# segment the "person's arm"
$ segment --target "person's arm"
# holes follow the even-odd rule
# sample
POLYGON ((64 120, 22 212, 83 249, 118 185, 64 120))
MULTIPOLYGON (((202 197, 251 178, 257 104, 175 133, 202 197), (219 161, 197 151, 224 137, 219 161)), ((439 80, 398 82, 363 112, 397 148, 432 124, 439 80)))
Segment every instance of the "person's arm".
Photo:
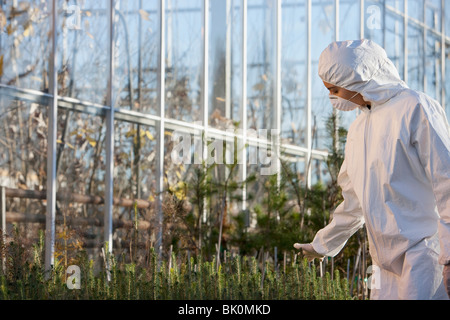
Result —
POLYGON ((342 190, 342 194, 345 200, 334 210, 332 221, 324 228, 317 232, 314 239, 311 244, 315 251, 319 254, 325 256, 334 256, 338 254, 352 235, 364 225, 364 218, 359 201, 355 193, 351 182, 347 173, 346 164, 345 160, 339 173, 338 182, 342 190))
POLYGON ((432 185, 438 211, 440 216, 438 228, 440 243, 440 249, 439 263, 447 266, 450 262, 450 132, 448 124, 443 108, 438 105, 433 104, 430 109, 425 109, 421 104, 417 105, 411 118, 411 143, 415 146, 421 163, 432 185))

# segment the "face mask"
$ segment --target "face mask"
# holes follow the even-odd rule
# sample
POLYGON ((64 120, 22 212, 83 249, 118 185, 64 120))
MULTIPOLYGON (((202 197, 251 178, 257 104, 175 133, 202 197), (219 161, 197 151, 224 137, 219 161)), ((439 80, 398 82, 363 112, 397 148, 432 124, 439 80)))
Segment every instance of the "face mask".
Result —
POLYGON ((355 94, 355 95, 348 100, 342 98, 334 95, 330 95, 329 97, 330 101, 334 108, 338 110, 345 111, 351 111, 361 106, 351 101, 358 93, 355 94))

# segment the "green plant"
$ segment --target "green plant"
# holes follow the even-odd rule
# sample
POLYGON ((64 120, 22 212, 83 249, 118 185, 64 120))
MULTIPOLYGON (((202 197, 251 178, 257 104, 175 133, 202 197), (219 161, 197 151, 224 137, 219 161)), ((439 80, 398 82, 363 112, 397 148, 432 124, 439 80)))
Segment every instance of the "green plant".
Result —
MULTIPOLYGON (((232 299, 249 300, 262 299, 278 300, 301 299, 350 299, 348 284, 345 280, 341 280, 337 270, 333 280, 328 273, 323 277, 318 277, 315 266, 311 266, 305 261, 295 261, 281 272, 267 260, 262 263, 257 261, 255 257, 241 256, 237 255, 233 257, 229 255, 217 266, 215 255, 211 260, 204 260, 201 255, 189 257, 177 255, 173 251, 170 262, 158 261, 156 252, 151 248, 149 254, 151 258, 149 264, 140 264, 120 262, 111 256, 111 278, 108 282, 105 270, 95 273, 92 260, 88 260, 86 253, 82 251, 75 261, 80 268, 81 274, 81 288, 77 290, 69 290, 66 284, 66 271, 60 263, 51 272, 50 278, 45 277, 41 259, 35 256, 31 262, 27 261, 20 270, 16 268, 0 276, 0 298, 4 300, 9 299, 52 299, 56 300, 65 299, 102 299, 109 300, 116 299, 137 300, 141 299, 150 300, 228 300, 232 299)), ((8 251, 9 259, 13 260, 19 258, 11 255, 23 252, 14 251, 16 243, 12 242, 7 246, 14 249, 8 251)), ((41 243, 34 248, 35 254, 41 254, 41 243)))

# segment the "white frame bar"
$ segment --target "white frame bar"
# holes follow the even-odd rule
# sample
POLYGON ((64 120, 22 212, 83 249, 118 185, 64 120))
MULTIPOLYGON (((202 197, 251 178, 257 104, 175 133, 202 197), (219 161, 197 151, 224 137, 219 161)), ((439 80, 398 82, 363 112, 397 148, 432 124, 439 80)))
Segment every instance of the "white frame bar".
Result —
MULTIPOLYGON (((241 173, 241 178, 244 182, 247 178, 247 128, 248 124, 247 119, 247 83, 248 79, 247 70, 247 12, 248 8, 247 0, 242 0, 242 65, 242 82, 241 113, 242 135, 243 146, 242 161, 243 161, 241 173)), ((246 184, 244 184, 242 192, 242 210, 247 210, 247 191, 246 184)))
MULTIPOLYGON (((340 41, 340 0, 335 0, 335 41, 340 41)), ((335 115, 336 127, 334 134, 336 135, 335 142, 335 148, 338 149, 339 147, 339 137, 338 139, 339 131, 339 119, 340 111, 335 108, 333 108, 333 114, 335 115)))
POLYGON ((363 39, 364 39, 365 35, 365 2, 364 0, 360 0, 360 38, 363 39))
MULTIPOLYGON (((274 94, 275 116, 274 118, 275 122, 274 126, 277 131, 277 135, 275 141, 275 149, 277 161, 276 165, 277 179, 277 187, 279 191, 281 183, 281 162, 280 155, 281 157, 280 144, 281 140, 282 110, 282 91, 281 87, 282 83, 281 75, 282 63, 282 55, 281 51, 282 43, 282 0, 276 0, 276 6, 275 31, 276 35, 275 68, 275 83, 274 94)), ((279 218, 278 213, 277 216, 279 218)))
MULTIPOLYGON (((203 129, 203 153, 202 158, 205 164, 205 173, 206 171, 206 165, 208 154, 209 123, 209 67, 209 14, 210 4, 209 0, 203 0, 203 58, 202 75, 203 81, 202 86, 201 101, 203 129)), ((203 209, 203 222, 207 222, 207 198, 205 197, 203 201, 204 204, 203 209)))
MULTIPOLYGON (((422 52, 423 56, 422 58, 423 76, 422 80, 423 84, 423 92, 427 92, 428 87, 427 82, 427 74, 426 70, 427 58, 426 59, 427 53, 427 34, 428 30, 424 28, 423 29, 423 43, 422 52)), ((426 18, 427 0, 423 0, 423 25, 427 26, 426 25, 426 18)))
MULTIPOLYGON (((105 186, 104 221, 104 231, 105 253, 112 254, 113 248, 113 190, 114 168, 114 116, 114 97, 113 90, 114 68, 114 20, 115 0, 109 0, 108 10, 109 14, 109 46, 108 69, 109 77, 107 85, 107 97, 106 102, 109 107, 106 111, 106 115, 105 119, 106 125, 105 150, 106 155, 105 170, 105 186)), ((109 264, 105 267, 109 270, 109 264)))
POLYGON ((57 56, 56 52, 57 48, 57 7, 56 0, 51 0, 51 24, 51 50, 49 64, 49 92, 52 96, 48 106, 48 129, 47 164, 47 192, 46 221, 45 244, 45 267, 46 277, 49 277, 54 265, 55 228, 56 208, 56 174, 57 136, 58 97, 57 76, 57 56))
POLYGON ((165 61, 166 46, 165 31, 166 22, 165 17, 165 0, 159 0, 160 29, 158 65, 158 99, 159 121, 157 127, 157 149, 158 155, 156 159, 156 204, 158 219, 158 233, 156 239, 156 250, 160 261, 162 257, 163 239, 163 212, 162 208, 164 185, 164 151, 165 129, 165 70, 166 66, 165 61))
POLYGON ((225 52, 226 50, 225 61, 226 59, 225 68, 225 117, 229 119, 233 119, 233 114, 231 96, 232 87, 231 70, 232 66, 231 64, 232 60, 231 56, 232 52, 231 40, 232 36, 231 31, 232 33, 232 0, 226 0, 226 47, 225 52))
POLYGON ((404 22, 404 33, 403 37, 404 41, 404 62, 403 79, 407 84, 408 82, 408 74, 409 76, 408 69, 408 13, 408 0, 404 0, 404 6, 403 10, 404 10, 403 14, 404 22))
POLYGON ((339 41, 340 39, 340 0, 335 0, 335 41, 339 41))
POLYGON ((312 178, 312 169, 311 171, 312 163, 312 100, 312 70, 311 63, 312 65, 311 50, 311 23, 312 17, 311 13, 312 7, 312 0, 307 0, 307 62, 306 60, 307 66, 307 115, 306 113, 307 121, 307 135, 306 139, 307 147, 307 155, 305 160, 306 178, 306 184, 307 188, 311 188, 312 178))

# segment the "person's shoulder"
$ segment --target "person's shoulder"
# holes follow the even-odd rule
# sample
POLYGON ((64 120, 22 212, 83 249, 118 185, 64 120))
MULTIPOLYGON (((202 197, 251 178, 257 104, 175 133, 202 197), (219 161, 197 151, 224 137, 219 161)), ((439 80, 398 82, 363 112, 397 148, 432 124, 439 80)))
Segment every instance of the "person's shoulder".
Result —
POLYGON ((408 121, 409 125, 417 126, 421 124, 425 121, 435 128, 439 128, 442 132, 447 132, 446 134, 450 133, 450 129, 448 123, 447 117, 444 109, 439 102, 430 96, 422 92, 418 91, 410 90, 409 94, 404 98, 405 106, 407 106, 405 114, 408 121))
POLYGON ((408 88, 403 90, 393 99, 392 99, 391 103, 408 107, 414 107, 421 103, 422 103, 423 99, 422 93, 408 88))
POLYGON ((444 109, 440 106, 439 102, 430 96, 422 92, 410 89, 405 89, 398 95, 393 99, 392 103, 398 107, 399 112, 401 108, 405 114, 411 114, 415 113, 419 111, 423 111, 426 113, 433 113, 437 112, 440 113, 440 109, 444 109))

